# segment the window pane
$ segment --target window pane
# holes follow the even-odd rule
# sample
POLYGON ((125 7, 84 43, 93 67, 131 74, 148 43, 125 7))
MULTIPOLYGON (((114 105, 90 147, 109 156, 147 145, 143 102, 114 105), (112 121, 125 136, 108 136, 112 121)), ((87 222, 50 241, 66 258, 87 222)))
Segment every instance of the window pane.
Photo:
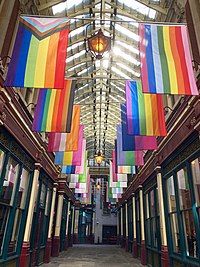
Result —
POLYGON ((167 180, 167 190, 169 210, 169 212, 176 211, 176 207, 175 194, 174 184, 173 180, 173 176, 172 176, 168 179, 167 180))
POLYGON ((20 209, 24 209, 25 208, 27 192, 28 192, 29 178, 29 172, 27 170, 23 169, 22 174, 20 180, 21 178, 20 185, 17 199, 18 203, 18 207, 20 207, 20 209))
POLYGON ((183 220, 185 235, 186 244, 187 252, 188 255, 193 257, 197 257, 197 245, 196 234, 194 222, 193 214, 191 210, 187 211, 184 211, 182 217, 183 215, 183 220))
POLYGON ((6 206, 0 204, 0 255, 2 252, 2 246, 4 238, 5 230, 8 218, 9 208, 10 207, 6 206))
POLYGON ((18 238, 20 225, 21 224, 22 210, 18 209, 16 211, 15 218, 12 230, 11 240, 10 240, 8 249, 8 253, 12 253, 12 252, 16 251, 18 238))
POLYGON ((149 216, 149 206, 148 195, 147 193, 145 197, 146 199, 146 217, 148 220, 149 216))
POLYGON ((146 231, 147 245, 151 246, 151 234, 150 223, 150 219, 146 220, 146 231))
POLYGON ((170 214, 170 218, 171 230, 172 237, 173 247, 174 252, 175 252, 179 253, 180 251, 180 240, 179 229, 178 225, 177 214, 170 214))
POLYGON ((2 171, 5 158, 5 155, 4 150, 3 152, 0 148, 0 176, 2 172, 2 171))
POLYGON ((45 207, 45 199, 46 191, 46 187, 43 183, 41 187, 40 201, 40 205, 43 207, 45 207))
POLYGON ((12 205, 12 203, 14 199, 14 195, 17 182, 17 179, 19 171, 19 164, 13 158, 9 158, 8 165, 7 163, 6 170, 6 174, 4 179, 2 192, 0 196, 0 201, 3 202, 7 203, 12 205))
POLYGON ((51 203, 51 199, 52 191, 50 191, 49 187, 47 190, 46 204, 45 209, 45 216, 48 216, 50 211, 51 203))
POLYGON ((152 233, 153 247, 157 247, 158 245, 158 241, 157 243, 158 237, 158 232, 156 224, 156 218, 154 217, 151 222, 152 222, 152 233))
POLYGON ((194 160, 191 164, 193 177, 194 190, 195 192, 196 202, 199 207, 200 205, 200 164, 199 159, 194 160))
POLYGON ((181 169, 177 174, 178 182, 179 195, 180 203, 180 209, 186 209, 191 208, 192 204, 191 203, 191 198, 189 186, 187 172, 186 168, 183 168, 185 169, 181 169))
POLYGON ((153 217, 155 216, 155 202, 154 195, 154 191, 153 189, 150 193, 150 207, 151 211, 150 209, 151 217, 153 217))

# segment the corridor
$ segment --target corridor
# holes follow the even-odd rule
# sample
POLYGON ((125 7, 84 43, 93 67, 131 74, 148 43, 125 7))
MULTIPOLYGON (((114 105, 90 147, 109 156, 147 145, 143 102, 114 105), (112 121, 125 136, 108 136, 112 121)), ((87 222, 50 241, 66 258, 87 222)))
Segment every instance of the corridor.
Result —
POLYGON ((43 264, 42 267, 137 267, 142 266, 138 260, 133 258, 130 253, 126 253, 124 250, 117 246, 107 245, 87 245, 74 245, 73 248, 69 248, 67 251, 60 254, 59 257, 51 258, 51 263, 47 264, 43 264))

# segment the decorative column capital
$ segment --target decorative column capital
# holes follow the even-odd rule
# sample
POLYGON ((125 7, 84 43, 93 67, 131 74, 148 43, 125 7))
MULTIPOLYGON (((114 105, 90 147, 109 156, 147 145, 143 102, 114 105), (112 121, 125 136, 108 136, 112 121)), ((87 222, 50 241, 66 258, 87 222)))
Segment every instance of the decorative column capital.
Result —
POLYGON ((56 192, 58 187, 58 183, 54 183, 53 186, 53 191, 56 192))
POLYGON ((35 170, 41 171, 40 170, 42 167, 43 166, 39 163, 35 163, 34 166, 35 166, 35 170))
POLYGON ((156 166, 155 170, 156 174, 161 173, 161 166, 156 166))

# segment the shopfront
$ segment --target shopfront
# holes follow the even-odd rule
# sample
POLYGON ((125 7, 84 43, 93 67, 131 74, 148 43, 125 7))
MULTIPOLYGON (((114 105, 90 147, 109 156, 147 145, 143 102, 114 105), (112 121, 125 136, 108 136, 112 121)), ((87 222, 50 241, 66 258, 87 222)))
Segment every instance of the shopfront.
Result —
POLYGON ((29 201, 32 182, 34 166, 34 162, 32 159, 3 127, 0 127, 0 198, 0 266, 6 266, 6 264, 16 266, 17 264, 21 249, 22 244, 29 201))
POLYGON ((184 143, 170 158, 162 167, 165 191, 164 189, 165 207, 167 228, 168 242, 171 263, 173 267, 182 266, 186 267, 200 266, 200 188, 200 142, 198 134, 194 134, 184 142, 184 143))
POLYGON ((158 190, 156 181, 156 177, 154 174, 154 176, 150 178, 147 182, 144 187, 144 200, 145 222, 145 241, 147 252, 147 263, 149 266, 160 267, 161 265, 161 243, 160 226, 160 222, 158 198, 158 190))
POLYGON ((38 182, 38 189, 37 194, 34 211, 32 225, 31 229, 30 244, 30 261, 32 265, 32 266, 41 264, 44 260, 45 252, 45 248, 47 240, 49 221, 50 212, 52 197, 53 183, 50 178, 45 172, 41 170, 38 182))

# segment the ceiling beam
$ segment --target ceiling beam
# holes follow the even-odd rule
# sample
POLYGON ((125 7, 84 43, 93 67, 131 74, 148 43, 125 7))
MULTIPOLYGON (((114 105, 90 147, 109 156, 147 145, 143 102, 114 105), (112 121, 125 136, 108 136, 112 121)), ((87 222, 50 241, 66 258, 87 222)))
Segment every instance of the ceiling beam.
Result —
POLYGON ((52 0, 52 1, 41 5, 37 5, 37 8, 39 12, 52 7, 53 6, 66 1, 67 0, 52 0))

